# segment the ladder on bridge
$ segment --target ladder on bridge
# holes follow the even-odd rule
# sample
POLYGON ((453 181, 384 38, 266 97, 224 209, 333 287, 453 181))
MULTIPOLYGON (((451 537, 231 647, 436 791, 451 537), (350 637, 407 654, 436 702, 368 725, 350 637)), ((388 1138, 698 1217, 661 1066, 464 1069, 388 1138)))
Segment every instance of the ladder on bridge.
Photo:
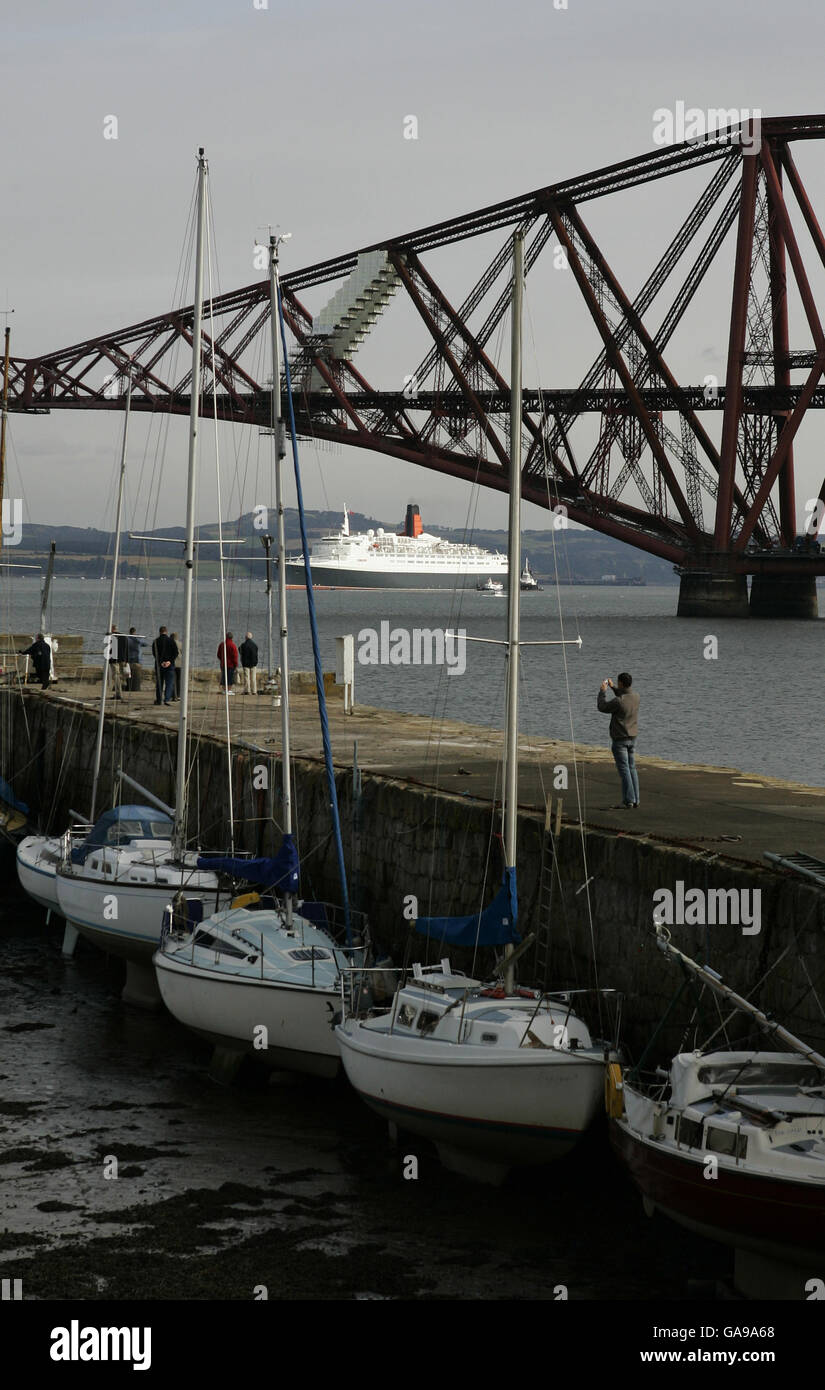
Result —
MULTIPOLYGON (((349 360, 357 350, 398 288, 400 279, 386 252, 380 250, 359 254, 354 269, 331 299, 313 320, 311 339, 316 348, 322 349, 325 356, 339 360, 349 360)), ((325 391, 330 389, 317 370, 313 370, 310 380, 310 391, 325 391)))

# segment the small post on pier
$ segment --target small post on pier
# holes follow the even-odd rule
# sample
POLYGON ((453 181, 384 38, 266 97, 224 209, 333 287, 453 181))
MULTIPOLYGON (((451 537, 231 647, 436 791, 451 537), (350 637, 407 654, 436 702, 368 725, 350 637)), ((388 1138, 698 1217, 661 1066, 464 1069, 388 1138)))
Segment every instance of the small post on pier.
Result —
POLYGON ((354 638, 351 634, 336 637, 336 683, 343 686, 344 698, 344 714, 353 714, 354 704, 354 638))

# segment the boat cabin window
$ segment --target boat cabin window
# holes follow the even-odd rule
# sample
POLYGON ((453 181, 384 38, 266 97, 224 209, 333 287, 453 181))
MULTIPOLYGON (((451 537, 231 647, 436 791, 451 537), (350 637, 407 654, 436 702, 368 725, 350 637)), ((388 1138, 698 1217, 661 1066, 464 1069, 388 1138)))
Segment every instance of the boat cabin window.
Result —
POLYGON ((107 829, 105 843, 114 846, 120 845, 134 839, 145 839, 150 838, 169 839, 171 834, 171 827, 170 822, 162 820, 154 821, 145 821, 130 819, 121 819, 112 823, 107 829))
POLYGON ((141 822, 132 820, 118 820, 108 827, 106 834, 106 844, 117 845, 132 838, 141 838, 141 822))
POLYGON ((748 1085, 771 1086, 815 1086, 821 1083, 821 1075, 816 1068, 800 1060, 797 1064, 792 1061, 788 1063, 776 1062, 772 1063, 750 1062, 743 1064, 730 1063, 704 1066, 698 1070, 698 1080, 704 1084, 742 1087, 748 1085))
POLYGON ((418 1017, 417 1024, 418 1029, 423 1032, 430 1031, 435 1028, 441 1016, 439 1013, 422 1009, 418 1017))
POLYGON ((680 1115, 677 1137, 679 1144, 694 1148, 702 1148, 702 1123, 690 1119, 680 1115))
POLYGON ((747 1137, 734 1131, 708 1125, 706 1133, 705 1146, 708 1150, 736 1157, 737 1159, 745 1157, 747 1148, 747 1137))
POLYGON ((301 948, 290 950, 288 954, 293 959, 297 961, 325 960, 329 959, 329 952, 321 948, 316 947, 314 948, 301 948))
POLYGON ((415 1006, 409 1003, 402 1003, 399 1008, 396 1017, 396 1023, 404 1027, 411 1027, 416 1015, 417 1010, 415 1006))
POLYGON ((498 1034, 491 1032, 482 1032, 481 1037, 481 1043, 494 1044, 498 1041, 498 1034))
POLYGON ((246 959, 249 951, 240 949, 222 938, 216 936, 209 932, 200 930, 195 937, 193 945, 209 949, 213 949, 218 953, 242 959, 246 959))

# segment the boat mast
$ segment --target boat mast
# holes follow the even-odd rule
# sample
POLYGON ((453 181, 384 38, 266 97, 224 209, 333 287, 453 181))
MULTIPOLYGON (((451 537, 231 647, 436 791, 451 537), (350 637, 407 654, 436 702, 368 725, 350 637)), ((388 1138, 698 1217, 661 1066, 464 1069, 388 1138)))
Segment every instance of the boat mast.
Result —
MULTIPOLYGON (((275 440, 275 479, 277 522, 279 626, 279 661, 281 677, 282 811, 283 833, 292 835, 291 763, 289 707, 289 673, 285 554, 285 532, 282 487, 282 463, 285 456, 284 430, 281 414, 281 376, 279 331, 278 236, 270 233, 270 295, 272 354, 272 424, 275 440)), ((290 926, 292 919, 292 893, 286 892, 285 897, 286 924, 290 926)))
POLYGON ((51 541, 46 573, 41 596, 40 630, 45 638, 47 634, 47 613, 49 596, 54 570, 54 563, 56 547, 56 543, 51 541))
POLYGON ((117 659, 117 652, 111 652, 112 632, 118 576, 127 447, 132 382, 130 373, 128 378, 121 454, 115 529, 115 534, 107 629, 104 651, 101 692, 89 817, 91 824, 95 819, 97 793, 102 753, 105 708, 108 679, 108 664, 107 653, 117 659))
POLYGON ((667 933, 661 926, 657 926, 656 943, 660 949, 728 1001, 737 1009, 753 1018, 760 1028, 783 1041, 794 1051, 821 1070, 825 1072, 825 1058, 737 993, 724 983, 719 975, 708 966, 699 964, 673 946, 667 933))
MULTIPOLYGON (((0 513, 2 509, 2 504, 4 495, 5 479, 6 442, 8 408, 8 385, 10 354, 10 327, 7 322, 5 331, 2 408, 2 416, 0 420, 0 513)), ((0 552, 2 551, 3 535, 2 521, 0 518, 0 552)))
POLYGON ((198 422, 200 394, 203 280, 203 263, 207 165, 202 146, 198 152, 197 229, 192 344, 191 394, 186 513, 186 531, 184 553, 184 604, 183 649, 181 657, 181 671, 173 844, 181 854, 185 848, 186 828, 187 735, 188 731, 190 657, 191 653, 196 479, 198 422))
MULTIPOLYGON (((511 325, 510 479, 509 484, 508 563, 508 656, 504 787, 503 792, 503 835, 506 868, 515 868, 516 858, 518 799, 518 704, 520 616, 520 526, 521 504, 522 356, 523 251, 523 234, 519 231, 513 236, 513 277, 511 325)), ((514 973, 511 965, 505 973, 505 989, 510 993, 514 986, 514 973)), ((511 956, 514 948, 508 944, 504 953, 511 956)))

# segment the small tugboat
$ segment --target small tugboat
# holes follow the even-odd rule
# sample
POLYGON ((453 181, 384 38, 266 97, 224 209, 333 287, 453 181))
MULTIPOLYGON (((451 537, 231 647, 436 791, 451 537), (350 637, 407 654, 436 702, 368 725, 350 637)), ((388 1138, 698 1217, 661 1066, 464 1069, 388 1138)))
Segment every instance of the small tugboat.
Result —
POLYGON ((488 577, 485 582, 480 581, 475 585, 478 592, 493 596, 500 597, 504 597, 504 586, 502 582, 488 577))
POLYGON ((622 1079, 616 1067, 608 1075, 607 1097, 612 1146, 641 1192, 647 1214, 657 1210, 691 1230, 736 1248, 737 1282, 744 1293, 751 1274, 763 1281, 778 1263, 803 1298, 801 1272, 821 1265, 825 1242, 825 1058, 731 990, 709 966, 698 964, 672 946, 667 930, 657 928, 657 944, 668 956, 790 1050, 698 1050, 677 1054, 669 1067, 643 1080, 637 1068, 622 1079))
POLYGON ((542 590, 542 586, 537 581, 531 571, 529 565, 529 559, 525 557, 524 566, 520 575, 519 585, 521 592, 538 592, 542 590))

